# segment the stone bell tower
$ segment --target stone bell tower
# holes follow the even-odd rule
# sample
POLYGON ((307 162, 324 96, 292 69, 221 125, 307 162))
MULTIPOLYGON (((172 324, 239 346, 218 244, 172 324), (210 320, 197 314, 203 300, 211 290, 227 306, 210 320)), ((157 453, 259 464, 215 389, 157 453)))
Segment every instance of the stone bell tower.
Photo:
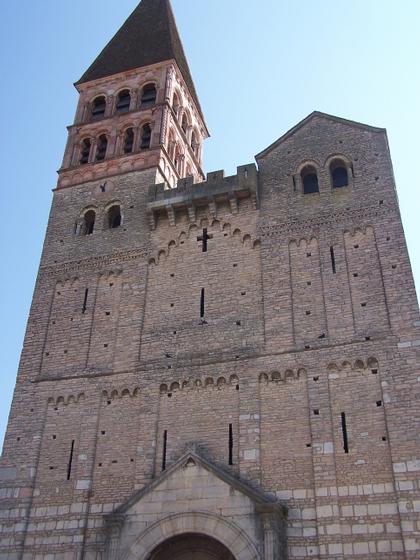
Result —
POLYGON ((169 0, 143 0, 81 78, 75 85, 80 95, 74 124, 69 127, 69 136, 59 177, 58 187, 65 187, 92 180, 108 178, 129 171, 149 170, 154 169, 154 182, 164 182, 172 188, 181 177, 193 176, 196 181, 203 180, 202 161, 202 144, 208 133, 188 65, 179 36, 169 0))
POLYGON ((0 466, 0 560, 330 560, 384 558, 391 560, 419 560, 420 465, 418 408, 420 323, 413 280, 402 227, 385 130, 315 111, 255 157, 257 162, 239 166, 235 175, 202 171, 202 145, 208 134, 168 0, 143 0, 76 85, 80 96, 53 199, 0 466))

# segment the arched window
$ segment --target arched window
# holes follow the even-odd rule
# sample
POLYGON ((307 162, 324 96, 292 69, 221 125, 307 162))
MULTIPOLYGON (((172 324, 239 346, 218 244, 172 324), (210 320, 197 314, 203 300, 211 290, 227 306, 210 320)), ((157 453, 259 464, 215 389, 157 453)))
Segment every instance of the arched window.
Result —
POLYGON ((110 229, 112 229, 120 227, 122 219, 121 214, 121 210, 119 205, 114 205, 109 208, 109 209, 107 213, 107 224, 110 229))
POLYGON ((124 136, 124 141, 123 150, 124 154, 127 154, 132 153, 133 149, 134 141, 134 133, 133 128, 129 128, 125 131, 124 136))
POLYGON ((156 94, 157 96, 156 86, 153 84, 146 84, 143 88, 142 90, 140 104, 141 107, 145 107, 154 105, 156 101, 156 94))
POLYGON ((99 136, 97 143, 96 156, 96 161, 102 161, 104 160, 106 155, 107 147, 108 142, 107 137, 105 134, 99 136))
POLYGON ((116 106, 116 112, 119 113, 125 113, 129 111, 131 98, 130 91, 127 89, 121 91, 118 95, 116 106))
POLYGON ((178 147, 175 152, 175 159, 174 163, 177 171, 180 176, 182 173, 182 155, 178 147))
POLYGON ((188 118, 185 112, 184 113, 182 117, 181 126, 181 127, 184 133, 187 134, 188 127, 189 125, 188 118))
POLYGON ((141 130, 141 141, 140 148, 143 149, 148 149, 150 148, 151 140, 151 125, 147 123, 147 124, 143 125, 142 129, 141 130))
POLYGON ((302 169, 301 173, 301 177, 303 188, 303 193, 306 194, 315 193, 319 192, 319 187, 317 174, 316 169, 312 166, 307 166, 302 169))
POLYGON ((106 100, 105 96, 99 96, 93 100, 91 114, 91 120, 95 121, 104 118, 106 107, 106 100))
POLYGON ((199 145, 195 131, 192 131, 191 138, 191 147, 192 149, 195 154, 198 154, 199 145))
POLYGON ((91 141, 88 137, 82 141, 81 147, 80 158, 79 162, 81 165, 89 163, 89 159, 91 147, 91 141))
POLYGON ((95 223, 96 215, 95 211, 93 210, 89 210, 84 213, 82 224, 81 227, 81 232, 80 230, 81 235, 91 235, 93 232, 95 223))
POLYGON ((333 188, 338 188, 348 186, 349 183, 348 178, 348 172, 345 163, 341 160, 334 160, 330 165, 330 170, 333 188))
POLYGON ((177 93, 174 93, 173 98, 173 109, 176 115, 178 115, 179 110, 180 106, 180 102, 177 93))

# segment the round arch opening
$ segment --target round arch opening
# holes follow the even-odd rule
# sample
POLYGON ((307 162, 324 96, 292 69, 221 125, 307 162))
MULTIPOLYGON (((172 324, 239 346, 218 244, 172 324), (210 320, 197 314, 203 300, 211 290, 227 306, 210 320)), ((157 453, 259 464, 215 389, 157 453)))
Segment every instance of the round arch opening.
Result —
POLYGON ((166 540, 157 546, 148 557, 147 560, 236 560, 233 555, 227 547, 217 540, 207 535, 196 533, 184 533, 173 537, 166 540))

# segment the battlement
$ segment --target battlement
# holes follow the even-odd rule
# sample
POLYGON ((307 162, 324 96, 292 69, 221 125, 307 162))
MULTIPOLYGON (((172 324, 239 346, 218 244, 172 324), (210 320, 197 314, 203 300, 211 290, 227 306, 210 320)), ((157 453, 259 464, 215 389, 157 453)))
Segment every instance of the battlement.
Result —
POLYGON ((194 184, 192 176, 178 181, 176 188, 168 189, 165 184, 158 184, 150 186, 147 208, 152 229, 156 227, 156 214, 166 211, 171 225, 175 225, 175 210, 186 209, 193 222, 195 218, 195 211, 197 207, 210 206, 215 213, 217 203, 228 201, 233 214, 238 213, 238 203, 240 199, 252 198, 258 208, 258 173, 255 163, 237 167, 237 174, 225 178, 223 170, 214 171, 207 174, 206 181, 194 184))

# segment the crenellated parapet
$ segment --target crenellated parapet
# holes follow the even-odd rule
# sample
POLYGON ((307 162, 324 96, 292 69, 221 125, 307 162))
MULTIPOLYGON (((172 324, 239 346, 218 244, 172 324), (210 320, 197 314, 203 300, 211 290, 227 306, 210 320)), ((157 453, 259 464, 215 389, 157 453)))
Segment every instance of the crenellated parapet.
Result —
POLYGON ((208 173, 205 182, 194 184, 192 176, 178 181, 175 189, 168 189, 165 184, 152 185, 149 189, 149 195, 147 207, 151 228, 156 229, 156 216, 166 212, 170 225, 176 225, 176 212, 182 210, 187 211, 190 222, 196 221, 196 212, 198 207, 208 207, 210 214, 215 218, 218 204, 228 202, 232 214, 238 214, 240 201, 248 198, 252 200, 255 208, 259 207, 258 180, 258 172, 254 163, 237 167, 237 175, 225 177, 223 170, 208 173))

